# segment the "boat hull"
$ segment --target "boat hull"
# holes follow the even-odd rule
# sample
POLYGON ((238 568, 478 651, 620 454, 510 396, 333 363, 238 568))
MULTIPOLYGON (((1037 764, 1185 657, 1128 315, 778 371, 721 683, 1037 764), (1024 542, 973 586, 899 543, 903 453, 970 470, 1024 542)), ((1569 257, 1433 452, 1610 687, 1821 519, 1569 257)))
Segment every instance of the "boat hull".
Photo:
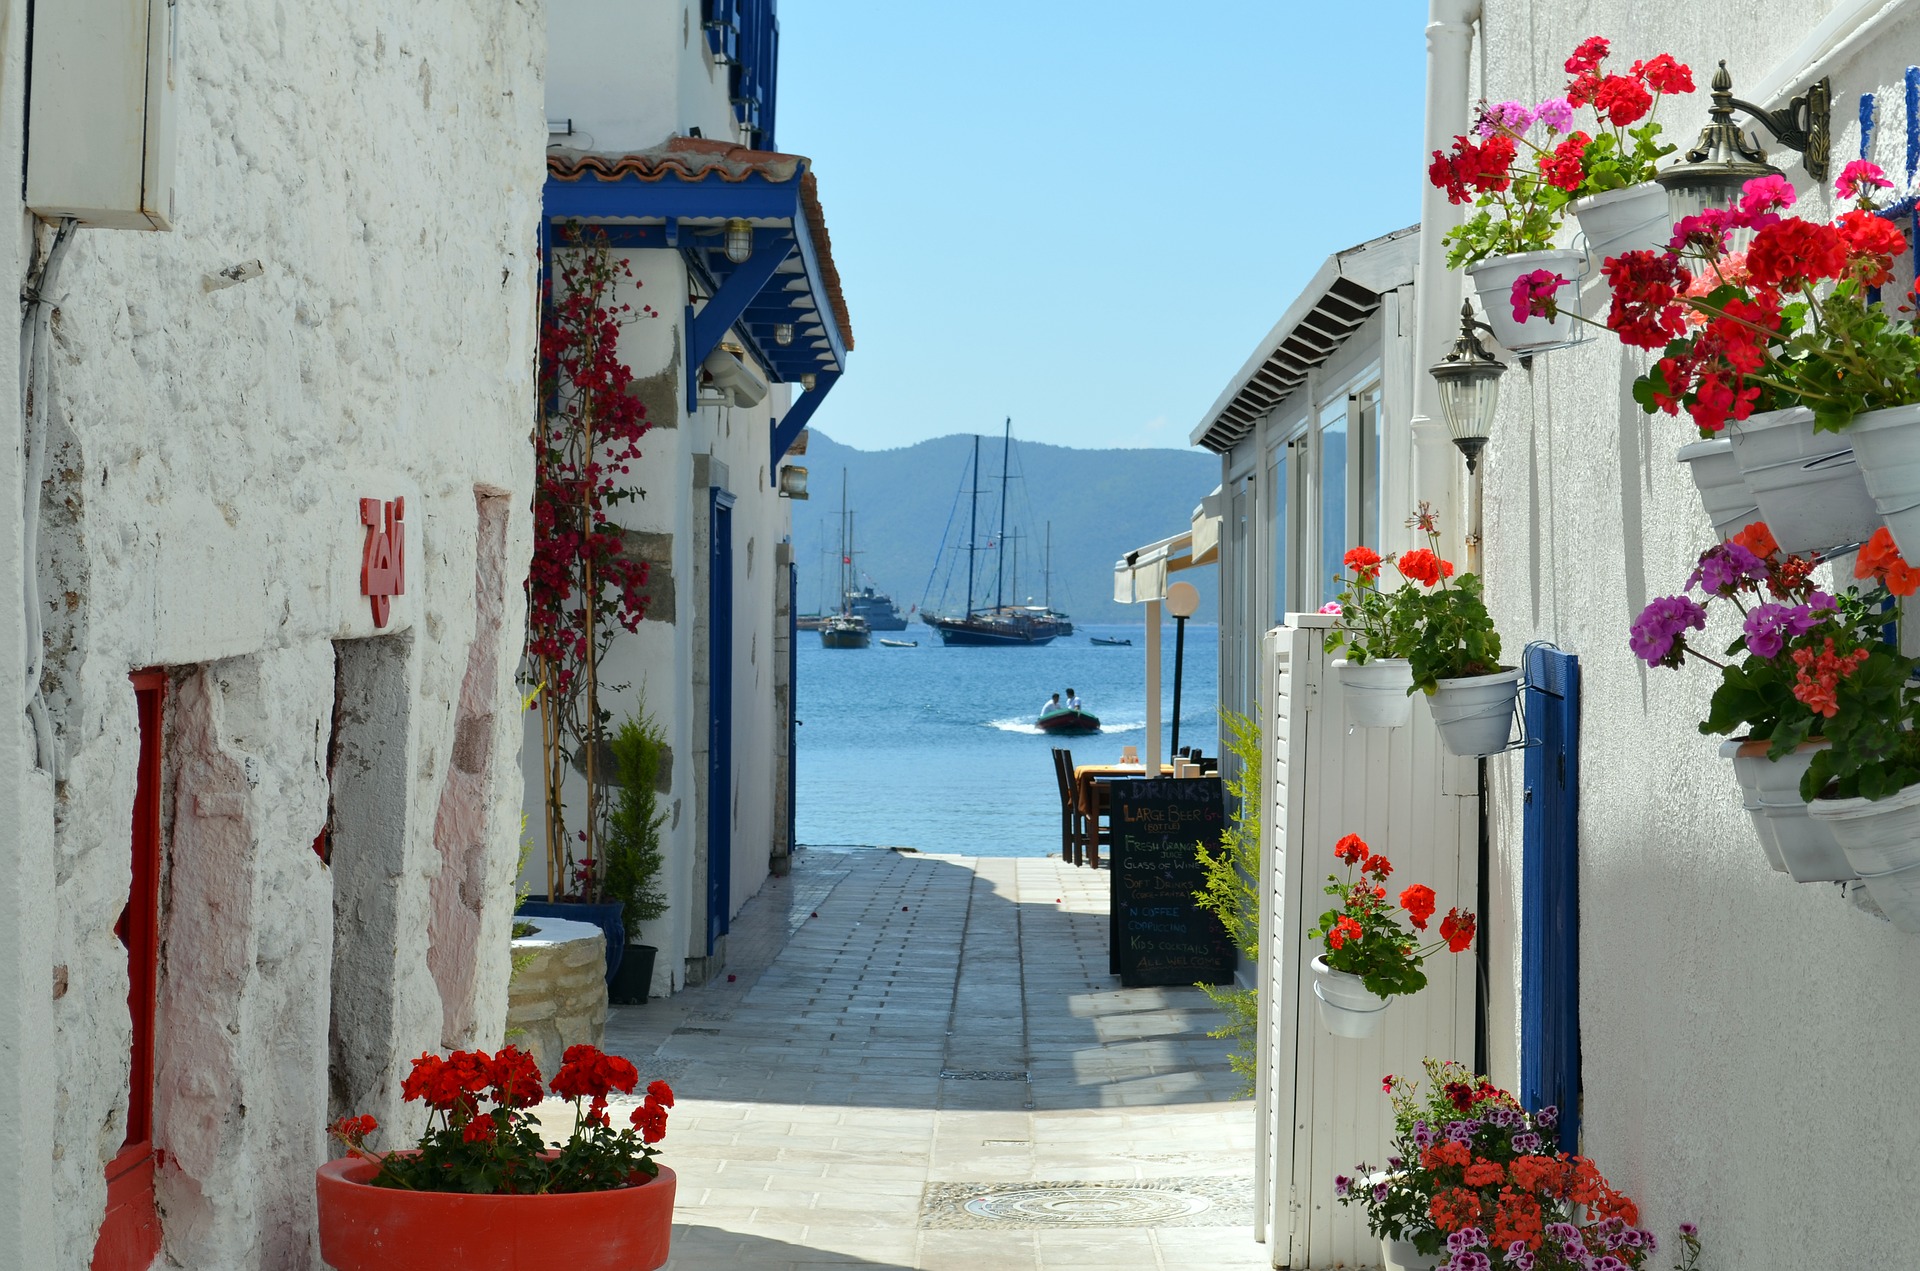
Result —
POLYGON ((1041 731, 1049 735, 1081 735, 1098 733, 1101 727, 1099 718, 1082 710, 1067 709, 1043 714, 1036 723, 1041 731))
POLYGON ((1090 637, 1089 641, 1092 645, 1112 647, 1131 647, 1131 639, 1112 639, 1100 637, 1090 637))
POLYGON ((871 638, 869 634, 822 629, 820 633, 823 648, 843 649, 866 648, 870 646, 871 638))
POLYGON ((977 617, 969 619, 948 619, 928 617, 924 620, 939 633, 944 643, 950 646, 1044 646, 1061 634, 1053 625, 1018 621, 996 621, 977 617))

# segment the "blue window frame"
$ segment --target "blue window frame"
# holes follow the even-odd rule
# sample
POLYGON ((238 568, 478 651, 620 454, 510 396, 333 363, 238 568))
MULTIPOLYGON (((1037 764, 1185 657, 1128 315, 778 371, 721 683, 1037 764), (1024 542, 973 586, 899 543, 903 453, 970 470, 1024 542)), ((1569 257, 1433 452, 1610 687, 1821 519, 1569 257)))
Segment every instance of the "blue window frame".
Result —
POLYGON ((714 61, 728 69, 730 100, 737 119, 748 132, 752 149, 774 150, 779 38, 776 0, 703 0, 703 26, 714 61))
POLYGON ((1536 645, 1527 650, 1526 729, 1531 746, 1525 751, 1521 939, 1521 1099, 1532 1110, 1554 1105, 1559 1111, 1557 1133, 1561 1150, 1577 1151, 1580 1109, 1578 823, 1579 665, 1576 656, 1536 645))

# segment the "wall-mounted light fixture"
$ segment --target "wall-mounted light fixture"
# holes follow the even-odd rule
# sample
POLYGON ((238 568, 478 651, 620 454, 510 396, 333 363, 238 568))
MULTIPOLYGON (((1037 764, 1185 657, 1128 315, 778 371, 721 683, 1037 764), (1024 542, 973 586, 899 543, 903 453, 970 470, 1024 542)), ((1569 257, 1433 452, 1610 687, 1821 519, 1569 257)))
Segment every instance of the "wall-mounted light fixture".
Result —
POLYGON ((780 468, 778 491, 780 497, 798 500, 807 500, 808 468, 795 465, 788 465, 780 468))
POLYGON ((1747 181, 1781 172, 1767 161, 1766 151, 1732 120, 1735 110, 1748 112, 1782 145, 1801 154, 1806 172, 1815 181, 1825 183, 1830 166, 1831 83, 1824 77, 1791 100, 1784 110, 1770 111, 1733 97, 1731 76, 1722 60, 1712 80, 1709 119, 1695 146, 1684 154, 1682 161, 1657 174, 1657 179, 1667 190, 1674 220, 1712 208, 1733 206, 1747 181))
POLYGON ((816 385, 816 375, 812 372, 804 372, 800 377, 800 381, 803 389, 810 392, 814 390, 816 385))
POLYGON ((793 324, 783 322, 774 324, 773 334, 776 345, 784 347, 792 344, 794 333, 793 324))
POLYGON ((1428 370, 1439 385, 1440 401, 1451 439, 1465 456, 1469 473, 1476 472, 1479 455, 1485 447, 1497 403, 1498 381, 1507 368, 1485 348, 1475 331, 1492 329, 1475 319, 1470 300, 1462 304, 1461 333, 1452 350, 1428 370))
POLYGON ((753 228, 751 222, 742 218, 731 218, 725 224, 725 256, 734 263, 741 264, 748 260, 753 252, 753 228))

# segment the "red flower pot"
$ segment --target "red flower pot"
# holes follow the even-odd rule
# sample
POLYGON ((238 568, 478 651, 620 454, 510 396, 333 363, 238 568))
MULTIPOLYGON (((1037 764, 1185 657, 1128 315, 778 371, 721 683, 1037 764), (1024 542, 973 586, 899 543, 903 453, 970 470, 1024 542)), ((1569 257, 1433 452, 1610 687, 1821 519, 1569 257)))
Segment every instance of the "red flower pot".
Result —
POLYGON ((652 1271, 668 1259, 676 1179, 672 1170, 662 1165, 657 1177, 641 1185, 600 1192, 540 1195, 474 1195, 374 1187, 368 1183, 378 1167, 370 1160, 348 1157, 321 1166, 317 1175, 321 1259, 336 1271, 390 1271, 394 1268, 458 1267, 463 1271, 652 1271))

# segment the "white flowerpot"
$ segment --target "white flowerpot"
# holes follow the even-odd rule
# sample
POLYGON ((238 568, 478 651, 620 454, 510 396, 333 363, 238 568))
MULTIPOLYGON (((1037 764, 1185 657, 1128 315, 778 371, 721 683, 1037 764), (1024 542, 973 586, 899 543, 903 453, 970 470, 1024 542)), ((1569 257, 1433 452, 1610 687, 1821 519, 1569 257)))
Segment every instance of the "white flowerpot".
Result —
POLYGON ((1453 754, 1463 756, 1485 756, 1505 750, 1511 735, 1515 701, 1523 674, 1519 668, 1512 668, 1490 675, 1437 680, 1437 689, 1427 700, 1444 745, 1453 754))
POLYGON ((1382 1237, 1382 1260, 1386 1271, 1433 1271, 1437 1266, 1443 1254, 1421 1254, 1412 1241, 1382 1237))
POLYGON ((1920 405, 1909 405, 1858 415, 1840 436, 1852 444, 1867 488, 1882 521, 1888 527, 1904 558, 1920 561, 1920 405))
POLYGON ((1800 795, 1800 781, 1815 755, 1829 746, 1825 741, 1807 742, 1777 761, 1767 758, 1769 741, 1730 741, 1722 746, 1721 754, 1732 759, 1746 805, 1771 866, 1800 882, 1844 881, 1857 876, 1828 823, 1813 819, 1800 795))
POLYGON ((1332 664, 1343 686, 1343 697, 1349 722, 1356 727, 1389 728, 1404 726, 1410 721, 1412 676, 1409 661, 1403 658, 1372 659, 1362 665, 1338 658, 1332 664))
POLYGON ((1757 500, 1740 471, 1731 439, 1725 436, 1691 443, 1680 448, 1675 457, 1687 466, 1718 540, 1724 541, 1761 518, 1757 500))
POLYGON ((1319 1003, 1319 1013, 1324 1026, 1335 1036, 1355 1039, 1370 1037, 1376 1032, 1389 1000, 1367 991, 1360 976, 1331 969, 1322 957, 1315 957, 1311 964, 1315 977, 1313 991, 1319 1003))
POLYGON ((1578 281, 1586 259, 1581 252, 1558 249, 1488 258, 1466 269, 1478 293, 1486 320, 1503 346, 1516 353, 1535 353, 1572 344, 1581 339, 1575 319, 1566 312, 1551 320, 1537 315, 1520 322, 1514 319, 1511 296, 1513 284, 1520 276, 1543 268, 1570 280, 1558 290, 1556 299, 1564 311, 1579 311, 1578 281))
POLYGON ((1802 555, 1862 544, 1882 522, 1849 441, 1838 434, 1813 431, 1811 410, 1796 407, 1754 415, 1743 423, 1728 425, 1735 459, 1758 504, 1760 513, 1783 552, 1802 555))
POLYGON ((1809 806, 1813 819, 1828 824, 1872 899, 1898 930, 1920 934, 1920 786, 1912 786, 1878 801, 1859 799, 1817 799, 1809 806))
POLYGON ((1588 253, 1595 263, 1636 250, 1663 251, 1672 236, 1673 223, 1667 190, 1655 181, 1589 196, 1575 202, 1570 206, 1587 241, 1588 253))

